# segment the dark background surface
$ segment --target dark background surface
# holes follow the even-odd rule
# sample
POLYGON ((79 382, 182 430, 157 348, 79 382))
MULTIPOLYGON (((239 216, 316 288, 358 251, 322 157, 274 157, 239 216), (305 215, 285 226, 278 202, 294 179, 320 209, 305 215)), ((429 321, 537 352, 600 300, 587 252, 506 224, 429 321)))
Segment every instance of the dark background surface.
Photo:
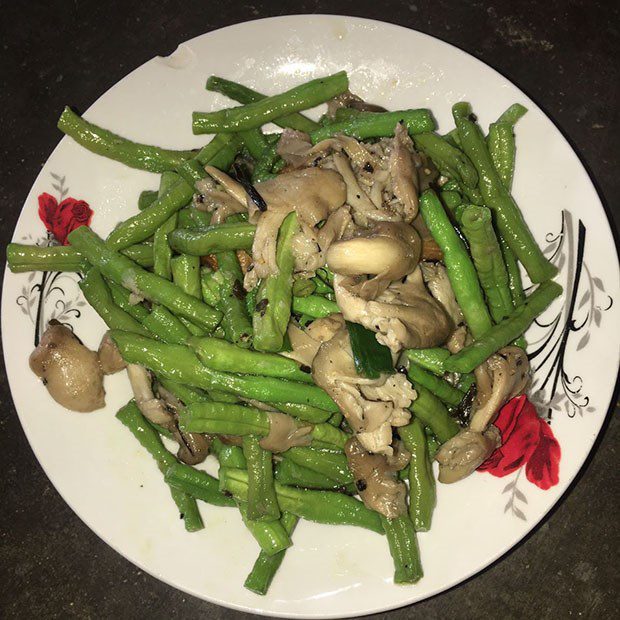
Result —
MULTIPOLYGON (((349 1, 224 3, 208 1, 110 2, 90 0, 21 3, 1 0, 0 5, 0 107, 2 119, 0 240, 3 248, 9 240, 24 199, 43 162, 61 137, 54 124, 66 102, 83 110, 131 70, 158 54, 167 55, 182 41, 208 31, 242 21, 287 13, 337 13, 387 20, 428 33, 456 45, 493 66, 528 93, 562 129, 593 176, 603 200, 618 225, 620 196, 618 104, 620 44, 618 3, 564 0, 475 2, 411 0, 396 2, 349 1)), ((194 599, 144 574, 97 538, 58 496, 36 461, 20 428, 2 367, 0 403, 0 617, 159 618, 197 616, 232 619, 251 617, 194 599)), ((476 577, 440 596, 376 618, 520 618, 619 617, 617 556, 618 550, 618 418, 610 416, 593 456, 567 495, 540 527, 507 556, 476 577)))

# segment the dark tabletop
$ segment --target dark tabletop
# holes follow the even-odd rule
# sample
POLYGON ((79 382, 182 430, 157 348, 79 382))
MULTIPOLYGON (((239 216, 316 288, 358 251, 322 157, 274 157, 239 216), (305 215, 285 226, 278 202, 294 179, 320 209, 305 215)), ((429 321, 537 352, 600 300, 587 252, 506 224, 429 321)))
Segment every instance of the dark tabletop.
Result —
MULTIPOLYGON (((178 43, 205 32, 242 21, 286 13, 338 13, 387 20, 425 32, 456 45, 493 66, 530 95, 564 132, 589 170, 617 226, 620 214, 619 127, 619 2, 494 0, 489 2, 446 0, 277 2, 168 1, 148 2, 86 0, 35 2, 0 1, 0 107, 2 118, 0 237, 3 246, 9 241, 24 199, 43 162, 61 138, 55 126, 59 112, 67 102, 83 110, 131 70, 156 55, 170 54, 178 43)), ((143 573, 97 538, 74 514, 55 491, 31 452, 15 414, 3 367, 0 400, 3 409, 0 422, 0 617, 160 618, 175 617, 242 618, 247 616, 187 596, 143 573)), ((489 617, 518 618, 619 617, 617 556, 619 545, 617 520, 619 480, 616 448, 619 430, 617 415, 610 416, 592 457, 569 492, 538 528, 509 554, 481 574, 437 597, 378 617, 397 618, 489 617)))

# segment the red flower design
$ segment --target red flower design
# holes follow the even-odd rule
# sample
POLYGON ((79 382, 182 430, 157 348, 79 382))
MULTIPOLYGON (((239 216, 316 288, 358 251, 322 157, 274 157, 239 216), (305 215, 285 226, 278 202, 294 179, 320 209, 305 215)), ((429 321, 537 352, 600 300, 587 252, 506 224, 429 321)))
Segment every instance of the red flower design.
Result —
POLYGON ((502 444, 477 470, 486 471, 497 477, 503 477, 525 465, 527 479, 542 489, 545 490, 557 484, 559 479, 559 463, 561 456, 561 449, 549 425, 539 417, 534 406, 524 395, 511 399, 501 410, 494 424, 501 432, 502 444))
POLYGON ((93 215, 93 212, 85 201, 76 199, 69 197, 58 203, 56 199, 51 195, 47 193, 42 193, 38 198, 39 206, 38 213, 48 232, 52 234, 60 244, 67 245, 67 236, 73 230, 83 225, 89 226, 93 215))

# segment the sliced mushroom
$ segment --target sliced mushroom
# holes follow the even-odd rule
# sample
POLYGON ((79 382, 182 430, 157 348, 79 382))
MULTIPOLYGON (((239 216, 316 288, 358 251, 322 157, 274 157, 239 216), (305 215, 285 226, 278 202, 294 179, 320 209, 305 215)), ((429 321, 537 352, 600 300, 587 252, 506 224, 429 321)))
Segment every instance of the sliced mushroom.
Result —
POLYGON ((106 332, 103 337, 99 346, 98 355, 102 371, 106 375, 114 374, 126 368, 127 365, 114 341, 110 337, 109 332, 106 332))
POLYGON ((324 389, 334 400, 352 428, 358 435, 358 439, 366 449, 378 453, 392 455, 392 426, 404 426, 410 421, 410 414, 408 408, 417 395, 411 385, 403 374, 383 375, 377 379, 366 379, 357 374, 354 363, 347 328, 343 327, 332 338, 321 345, 313 361, 312 372, 315 383, 324 389))
POLYGON ((239 196, 238 183, 223 173, 221 173, 220 178, 230 184, 231 191, 226 191, 210 177, 199 180, 196 184, 197 193, 194 195, 193 206, 198 210, 212 213, 211 224, 219 224, 225 221, 231 215, 238 213, 242 213, 247 211, 247 207, 245 199, 245 193, 239 196), (237 199, 241 196, 241 200, 237 199))
POLYGON ((254 262, 254 269, 247 274, 245 281, 246 288, 250 290, 258 279, 277 273, 276 248, 278 231, 286 216, 292 211, 296 211, 301 225, 312 229, 328 218, 331 213, 343 205, 346 197, 345 186, 339 174, 333 171, 314 168, 310 168, 286 173, 256 185, 257 189, 267 204, 267 211, 261 212, 248 202, 250 221, 257 224, 252 251, 254 262))
POLYGON ((365 280, 356 290, 361 297, 368 298, 368 290, 374 290, 370 297, 375 297, 378 293, 377 285, 379 280, 383 282, 383 291, 393 280, 399 280, 411 273, 418 263, 421 250, 421 240, 416 230, 403 222, 381 222, 352 238, 335 242, 330 247, 326 256, 328 266, 335 273, 346 276, 354 276, 371 275, 375 277, 371 280, 365 280))
POLYGON ((291 351, 281 353, 285 356, 295 360, 304 366, 311 367, 314 359, 322 343, 327 341, 333 337, 344 325, 344 320, 341 314, 332 314, 328 316, 314 320, 309 326, 304 329, 290 322, 287 333, 291 344, 291 351))
POLYGON ((283 130, 277 144, 276 152, 286 163, 294 168, 304 167, 309 164, 310 152, 313 146, 309 134, 288 128, 283 130))
POLYGON ((456 299, 449 280, 445 266, 440 263, 423 262, 420 265, 425 283, 432 296, 438 301, 450 317, 455 325, 459 325, 464 322, 464 317, 456 299))
POLYGON ((152 380, 149 371, 141 365, 133 364, 127 364, 127 372, 134 396, 135 401, 142 414, 152 423, 167 427, 173 422, 173 414, 165 405, 163 401, 155 397, 152 387, 152 380))
POLYGON ((52 319, 42 336, 39 344, 30 356, 29 363, 31 370, 41 379, 54 400, 68 409, 80 412, 88 412, 105 407, 105 392, 103 386, 103 375, 97 354, 83 345, 69 328, 52 319))
MULTIPOLYGON (((420 183, 417 168, 413 161, 415 150, 406 128, 403 124, 398 123, 395 129, 394 139, 389 161, 389 169, 394 192, 404 208, 404 220, 411 223, 418 215, 418 196, 420 183)), ((416 157, 420 166, 422 161, 416 157)))
POLYGON ((358 294, 359 281, 350 277, 335 275, 334 280, 334 290, 339 308, 346 320, 358 323, 377 333, 377 340, 386 345, 395 353, 404 348, 423 348, 437 346, 444 343, 453 329, 451 322, 444 310, 425 288, 420 269, 416 268, 404 281, 398 281, 393 283, 373 300, 367 300, 358 294))
POLYGON ((406 498, 407 488, 404 483, 398 480, 396 468, 390 467, 386 456, 368 452, 356 438, 351 438, 345 445, 345 454, 358 491, 362 500, 367 507, 378 512, 388 518, 392 519, 406 514, 406 498))
POLYGON ((440 464, 439 481, 449 483, 457 481, 469 475, 483 463, 501 443, 499 433, 492 423, 502 405, 512 398, 522 393, 526 386, 529 378, 529 364, 525 352, 520 348, 511 346, 500 350, 475 371, 478 391, 469 426, 441 446, 435 457, 440 464))
POLYGON ((293 417, 279 412, 269 412, 270 427, 269 434, 261 439, 259 443, 262 448, 273 453, 283 452, 292 447, 301 446, 309 446, 312 440, 312 425, 297 423, 293 417))
POLYGON ((387 110, 380 106, 366 102, 363 99, 347 90, 346 92, 333 98, 327 102, 327 116, 333 119, 337 110, 341 108, 349 108, 366 112, 384 112, 387 110))

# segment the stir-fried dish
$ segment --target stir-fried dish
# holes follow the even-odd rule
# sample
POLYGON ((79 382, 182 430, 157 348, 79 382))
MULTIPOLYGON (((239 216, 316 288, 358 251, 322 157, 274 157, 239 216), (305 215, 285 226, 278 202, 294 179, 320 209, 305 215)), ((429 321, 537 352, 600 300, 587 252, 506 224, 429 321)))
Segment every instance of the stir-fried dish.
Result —
POLYGON ((244 586, 264 595, 290 545, 297 520, 363 527, 386 536, 395 567, 394 583, 415 583, 423 575, 415 533, 430 529, 436 494, 434 460, 440 483, 454 483, 472 474, 502 443, 494 421, 501 407, 527 390, 530 375, 524 333, 535 318, 561 293, 553 267, 538 248, 510 192, 515 160, 514 124, 527 110, 515 103, 484 134, 467 102, 453 106, 455 129, 441 136, 428 109, 388 111, 351 94, 343 71, 268 97, 234 82, 211 76, 206 85, 243 105, 193 116, 193 132, 215 135, 200 151, 172 151, 132 142, 89 123, 67 108, 59 120, 60 129, 86 148, 134 167, 162 174, 158 190, 144 190, 138 201, 139 212, 115 228, 105 240, 85 225, 68 234, 68 246, 8 246, 9 267, 16 272, 39 269, 80 272, 82 294, 109 326, 98 352, 89 351, 68 327, 52 321, 29 361, 55 401, 76 412, 104 407, 104 375, 126 370, 134 396, 116 415, 156 460, 189 532, 204 528, 198 502, 237 509, 261 550, 244 586), (209 457, 220 462, 217 479, 198 466, 209 457), (299 113, 323 103, 328 107, 317 122, 299 113), (533 285, 526 297, 521 279, 521 267, 533 285), (282 132, 262 131, 268 122, 281 126, 282 132))

